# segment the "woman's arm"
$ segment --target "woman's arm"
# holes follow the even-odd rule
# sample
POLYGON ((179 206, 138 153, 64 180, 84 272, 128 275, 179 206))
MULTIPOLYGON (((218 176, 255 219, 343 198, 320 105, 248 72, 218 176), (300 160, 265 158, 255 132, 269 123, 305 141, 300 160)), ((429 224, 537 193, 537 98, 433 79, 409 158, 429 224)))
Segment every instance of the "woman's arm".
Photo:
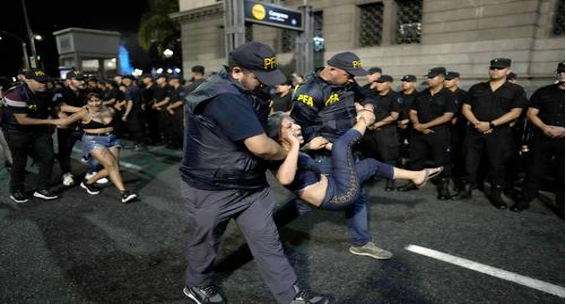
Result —
POLYGON ((61 112, 70 113, 75 113, 80 111, 84 107, 77 107, 64 104, 60 106, 60 108, 61 112))
POLYGON ((287 156, 279 168, 276 175, 277 180, 284 186, 291 184, 295 178, 297 168, 299 153, 299 145, 297 144, 292 146, 290 152, 289 150, 287 156))

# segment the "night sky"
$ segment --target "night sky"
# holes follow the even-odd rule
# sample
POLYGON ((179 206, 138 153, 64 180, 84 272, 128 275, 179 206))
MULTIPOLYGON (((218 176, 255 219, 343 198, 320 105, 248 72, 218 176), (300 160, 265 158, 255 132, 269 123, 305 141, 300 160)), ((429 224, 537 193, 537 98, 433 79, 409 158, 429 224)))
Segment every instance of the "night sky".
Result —
MULTIPOLYGON (((58 75, 58 58, 55 39, 52 33, 70 27, 75 27, 116 31, 127 34, 130 41, 135 40, 141 16, 146 11, 146 0, 130 1, 111 0, 83 1, 64 1, 26 0, 27 11, 32 30, 36 34, 43 36, 43 41, 35 41, 37 52, 43 62, 46 72, 51 75, 58 75)), ((0 18, 0 30, 7 31, 20 37, 28 44, 28 41, 21 0, 2 1, 2 18, 0 18)), ((21 43, 14 38, 2 36, 4 38, 0 42, 0 76, 13 76, 22 65, 22 50, 21 43)), ((147 65, 148 56, 138 47, 127 41, 127 46, 132 56, 134 65, 142 68, 147 65)), ((31 55, 29 47, 27 52, 31 55)))

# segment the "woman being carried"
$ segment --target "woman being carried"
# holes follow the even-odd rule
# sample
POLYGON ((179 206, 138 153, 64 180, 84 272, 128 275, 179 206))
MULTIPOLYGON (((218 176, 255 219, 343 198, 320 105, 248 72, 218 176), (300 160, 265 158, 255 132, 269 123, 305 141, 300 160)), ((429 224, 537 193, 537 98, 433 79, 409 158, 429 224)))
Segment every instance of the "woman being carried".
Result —
POLYGON ((276 177, 279 182, 303 200, 317 207, 327 210, 342 210, 351 205, 360 195, 361 184, 374 176, 384 177, 391 179, 405 179, 410 180, 420 187, 424 185, 428 180, 441 172, 443 167, 425 169, 418 171, 412 171, 397 168, 370 158, 354 163, 351 146, 362 137, 368 125, 372 124, 375 119, 374 115, 371 111, 361 110, 358 115, 356 125, 332 143, 321 137, 316 137, 304 146, 302 150, 316 150, 324 148, 332 151, 332 171, 330 175, 325 175, 321 173, 313 159, 305 153, 301 153, 300 145, 304 142, 301 131, 301 127, 291 118, 282 112, 276 112, 269 117, 268 130, 269 136, 280 143, 288 152, 286 159, 282 161, 277 171, 276 177))
POLYGON ((100 96, 96 93, 89 93, 87 96, 87 105, 72 115, 66 118, 57 119, 57 125, 68 125, 80 120, 84 133, 81 140, 83 146, 83 150, 90 153, 104 168, 96 174, 86 181, 80 184, 81 188, 85 189, 89 195, 96 195, 101 192, 93 185, 96 181, 104 177, 109 177, 120 193, 122 203, 127 203, 131 202, 137 198, 136 194, 125 189, 119 170, 120 143, 113 133, 114 127, 113 128, 115 109, 104 106, 100 96))

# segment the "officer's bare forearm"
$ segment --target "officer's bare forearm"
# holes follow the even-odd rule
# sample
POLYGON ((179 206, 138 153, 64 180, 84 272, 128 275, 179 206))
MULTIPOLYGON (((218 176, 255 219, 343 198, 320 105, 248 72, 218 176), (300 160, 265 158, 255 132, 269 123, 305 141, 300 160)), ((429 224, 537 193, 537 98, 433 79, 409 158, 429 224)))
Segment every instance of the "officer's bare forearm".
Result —
POLYGON ((546 132, 550 126, 546 124, 538 117, 539 109, 533 108, 529 108, 527 112, 527 118, 537 127, 544 132, 546 132))
POLYGON ((392 123, 396 121, 399 115, 398 112, 391 112, 390 115, 376 123, 373 125, 377 125, 377 127, 381 127, 392 123))
POLYGON ((441 116, 425 124, 423 124, 427 129, 433 127, 444 124, 445 123, 451 121, 451 120, 453 117, 453 113, 449 112, 446 112, 441 116))
POLYGON ((17 120, 18 124, 23 125, 52 125, 55 120, 49 119, 41 119, 31 118, 26 115, 28 114, 14 114, 15 119, 17 120))
POLYGON ((462 113, 467 120, 474 125, 478 123, 479 121, 475 116, 471 110, 471 106, 467 104, 464 104, 462 107, 462 113))
POLYGON ((414 125, 419 125, 420 123, 418 119, 418 112, 413 110, 412 109, 409 113, 409 116, 410 120, 413 124, 414 125))
POLYGON ((181 106, 182 104, 183 106, 183 101, 177 101, 175 102, 169 106, 170 110, 171 108, 172 110, 177 108, 181 106))
POLYGON ((513 108, 513 109, 502 116, 496 119, 491 121, 491 123, 492 123, 496 126, 507 124, 516 119, 521 115, 522 109, 520 108, 513 108))
POLYGON ((246 147, 250 152, 259 157, 268 160, 280 160, 284 159, 287 155, 287 151, 280 146, 280 145, 270 138, 264 133, 262 134, 247 138, 243 141, 246 147))

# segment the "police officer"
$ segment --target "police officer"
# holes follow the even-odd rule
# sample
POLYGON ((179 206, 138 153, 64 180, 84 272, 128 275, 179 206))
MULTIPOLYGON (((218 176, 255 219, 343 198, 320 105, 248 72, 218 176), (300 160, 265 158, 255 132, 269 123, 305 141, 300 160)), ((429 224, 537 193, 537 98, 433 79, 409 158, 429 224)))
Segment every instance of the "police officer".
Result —
MULTIPOLYGON (((369 95, 354 80, 354 76, 367 76, 367 71, 363 69, 360 58, 352 52, 342 52, 333 56, 327 61, 327 65, 318 74, 310 75, 302 86, 295 91, 291 115, 302 128, 305 143, 316 137, 320 136, 332 142, 352 127, 356 120, 356 102, 367 110, 373 111, 372 99, 375 94, 369 95)), ((367 256, 378 259, 391 259, 391 253, 376 246, 368 226, 366 199, 363 195, 346 212, 347 223, 352 238, 349 250, 352 254, 367 256)), ((276 213, 276 222, 281 225, 295 217, 310 210, 306 204, 293 200, 276 213)), ((321 172, 329 174, 332 168, 330 155, 328 151, 317 150, 313 152, 312 156, 319 165, 321 172)))
POLYGON ((536 197, 536 193, 541 187, 544 177, 545 169, 550 168, 549 163, 555 162, 552 167, 552 174, 555 179, 556 202, 559 215, 564 218, 564 165, 565 156, 564 152, 565 146, 565 124, 564 114, 565 108, 565 67, 563 62, 558 65, 556 72, 557 83, 540 88, 531 95, 527 116, 535 127, 535 132, 530 148, 531 149, 528 164, 528 174, 523 186, 521 199, 509 209, 517 213, 528 208, 532 200, 536 197))
POLYGON ((154 90, 152 108, 157 118, 157 128, 163 143, 168 144, 170 140, 170 135, 167 128, 169 116, 166 109, 169 104, 170 100, 171 89, 168 84, 168 76, 164 74, 159 74, 156 79, 156 83, 157 85, 154 90))
POLYGON ((191 70, 192 76, 188 85, 186 89, 187 93, 191 92, 204 82, 206 81, 205 74, 205 68, 200 65, 196 65, 191 68, 191 70))
MULTIPOLYGON (((438 175, 438 199, 442 200, 446 200, 450 198, 450 193, 448 189, 448 179, 450 176, 450 124, 456 110, 456 106, 452 92, 443 86, 447 70, 443 67, 436 67, 429 70, 426 76, 428 80, 428 89, 419 92, 410 110, 410 118, 413 125, 413 130, 412 130, 408 164, 409 168, 415 170, 420 170, 424 168, 427 154, 431 154, 433 158, 434 167, 444 166, 445 168, 442 173, 438 175)), ((405 185, 397 189, 400 191, 406 191, 418 189, 414 183, 410 182, 405 185)))
POLYGON ((464 189, 457 198, 471 198, 471 190, 477 177, 478 168, 485 153, 489 163, 489 171, 491 182, 491 202, 498 209, 508 208, 502 198, 503 186, 505 182, 505 163, 509 155, 512 144, 512 135, 510 123, 520 116, 523 105, 527 102, 525 91, 519 86, 506 81, 506 77, 510 72, 511 60, 506 58, 497 58, 490 61, 489 75, 491 81, 474 84, 469 91, 470 100, 462 105, 462 112, 469 122, 468 128, 464 142, 466 171, 467 175, 464 189))
POLYGON ((448 71, 443 85, 453 93, 457 109, 452 120, 451 131, 451 147, 452 169, 452 180, 454 184, 454 190, 458 193, 463 190, 464 186, 463 177, 466 175, 465 170, 465 166, 463 144, 467 128, 467 120, 461 113, 461 109, 463 102, 469 100, 469 96, 466 91, 459 87, 460 81, 460 73, 453 71, 448 71))
POLYGON ((169 85, 171 89, 170 96, 170 102, 166 109, 166 111, 169 116, 170 123, 168 126, 171 139, 167 146, 169 149, 181 149, 183 142, 183 107, 187 93, 186 88, 182 86, 181 82, 183 81, 181 77, 175 75, 169 78, 169 85))
POLYGON ((125 112, 123 113, 122 120, 133 138, 135 151, 143 151, 147 150, 144 143, 145 139, 145 124, 144 122, 141 108, 143 101, 141 92, 135 82, 136 78, 131 75, 124 75, 122 81, 126 88, 125 96, 126 106, 125 112))
MULTIPOLYGON (((64 112, 75 112, 72 110, 64 109, 68 106, 76 108, 82 108, 86 103, 86 88, 85 79, 82 72, 73 69, 66 74, 66 86, 54 92, 54 100, 64 112)), ((58 152, 57 156, 63 177, 63 185, 70 186, 75 183, 71 168, 71 158, 72 150, 77 140, 81 139, 83 133, 79 127, 78 122, 68 127, 57 129, 58 152)))
POLYGON ((267 122, 267 116, 258 116, 268 104, 254 98, 253 92, 264 85, 274 85, 282 82, 286 79, 277 67, 276 54, 269 46, 256 42, 249 42, 238 47, 229 55, 229 65, 187 97, 185 144, 181 169, 181 183, 182 193, 193 227, 187 247, 186 255, 188 263, 184 293, 196 303, 225 303, 224 299, 213 283, 213 265, 222 236, 230 219, 234 219, 244 235, 264 280, 278 303, 315 304, 329 303, 326 298, 309 296, 297 286, 297 278, 284 253, 272 215, 274 200, 265 177, 266 165, 264 159, 279 160, 286 158, 286 151, 266 135, 261 121, 267 122))
MULTIPOLYGON (((361 145, 366 157, 377 159, 393 166, 395 165, 399 156, 399 145, 396 125, 396 121, 399 115, 400 110, 400 106, 398 102, 397 92, 392 90, 393 78, 389 75, 381 75, 376 82, 376 88, 379 99, 374 101, 374 111, 376 119, 374 124, 368 127, 368 131, 364 134, 361 145)), ((395 186, 393 180, 386 180, 385 191, 393 191, 395 186)))
POLYGON ((141 90, 142 94, 142 103, 141 108, 143 112, 143 117, 145 122, 147 126, 148 136, 148 143, 151 145, 158 145, 161 141, 161 137, 158 126, 158 117, 152 107, 154 103, 154 93, 156 86, 155 82, 153 78, 150 74, 145 74, 141 76, 142 82, 141 90))
POLYGON ((381 77, 382 73, 382 68, 378 67, 372 67, 368 69, 368 73, 366 76, 368 82, 363 87, 371 90, 374 91, 378 88, 377 87, 376 81, 381 77))
POLYGON ((42 70, 36 69, 25 70, 23 82, 7 92, 3 100, 3 111, 2 127, 11 152, 13 157, 13 163, 10 175, 10 198, 17 203, 24 203, 28 201, 24 188, 25 170, 28 155, 34 152, 39 166, 37 189, 33 194, 34 197, 50 201, 59 197, 50 191, 49 186, 54 160, 52 134, 54 130, 53 126, 56 120, 48 119, 53 112, 54 104, 52 100, 52 96, 44 95, 49 78, 42 70))
POLYGON ((401 90, 398 94, 398 98, 397 100, 400 105, 400 110, 398 120, 398 129, 401 161, 397 165, 405 168, 406 166, 405 162, 408 157, 408 149, 410 141, 410 135, 412 127, 409 116, 410 109, 417 95, 416 84, 417 79, 415 75, 408 74, 403 76, 401 79, 401 90))

